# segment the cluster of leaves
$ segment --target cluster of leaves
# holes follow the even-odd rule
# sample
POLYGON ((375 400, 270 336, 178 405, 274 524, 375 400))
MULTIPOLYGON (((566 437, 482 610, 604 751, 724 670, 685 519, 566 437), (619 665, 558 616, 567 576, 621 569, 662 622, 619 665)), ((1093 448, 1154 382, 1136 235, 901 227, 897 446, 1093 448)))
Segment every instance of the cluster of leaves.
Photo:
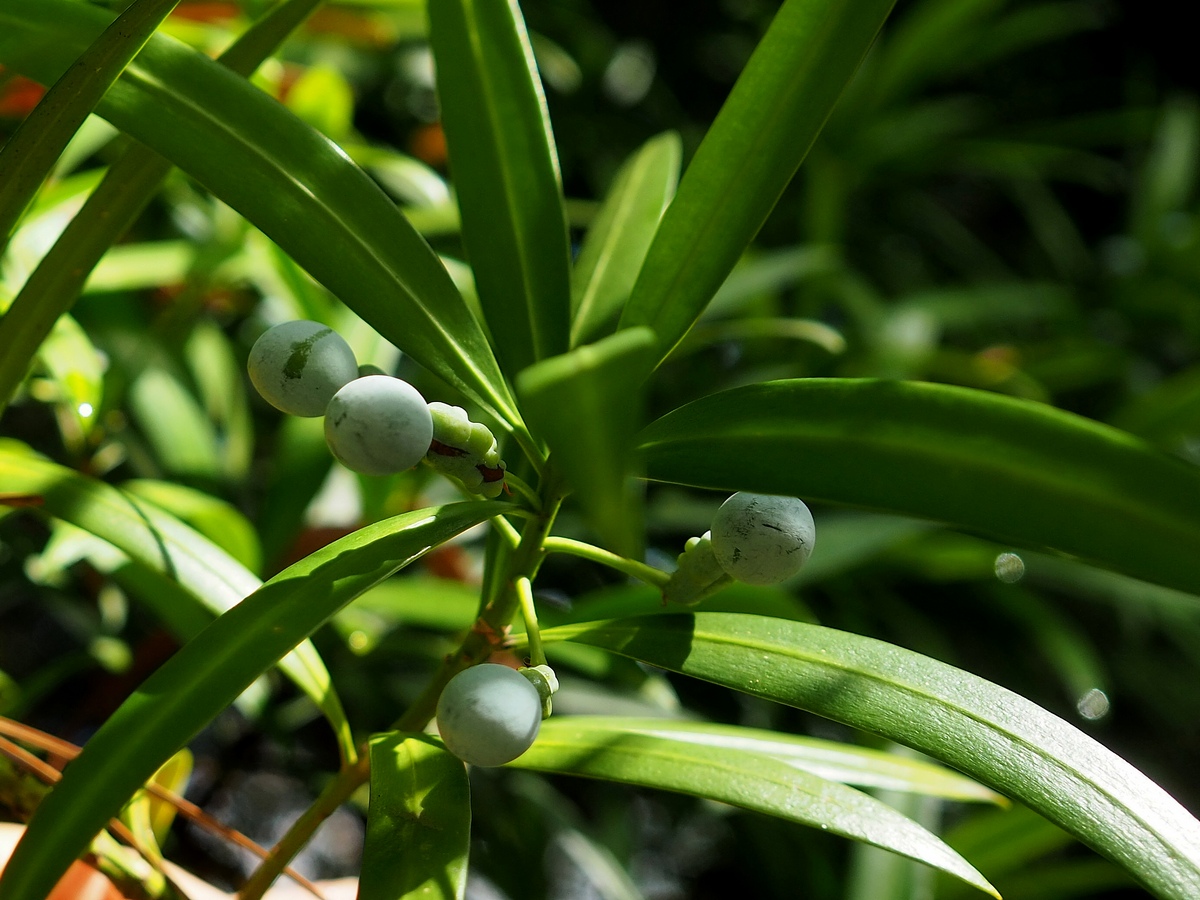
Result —
MULTIPOLYGON (((529 5, 532 39, 515 4, 454 0, 329 8, 275 61, 259 66, 318 6, 316 0, 255 4, 217 21, 170 17, 173 0, 136 0, 115 14, 79 0, 0 0, 0 65, 52 88, 0 154, 0 302, 0 403, 8 404, 0 461, 5 590, 51 610, 78 649, 46 663, 0 645, 0 714, 53 722, 54 691, 83 667, 136 667, 139 629, 164 628, 183 646, 112 712, 38 809, 0 884, 4 898, 38 898, 158 768, 234 704, 266 729, 287 729, 279 704, 255 705, 252 689, 275 665, 334 733, 338 772, 242 893, 258 897, 326 814, 371 782, 360 896, 462 895, 471 864, 512 895, 539 892, 541 848, 549 842, 607 896, 635 896, 638 851, 582 819, 562 782, 528 774, 472 775, 424 730, 444 683, 488 654, 549 655, 564 685, 535 745, 509 767, 679 792, 743 809, 764 894, 809 876, 813 896, 916 897, 941 870, 940 896, 999 885, 1007 897, 1089 896, 1135 879, 1163 898, 1200 894, 1200 824, 1160 788, 1088 735, 997 683, 1086 720, 1102 718, 1108 698, 1138 698, 1164 723, 1196 708, 1180 670, 1200 656, 1200 475, 1192 459, 1200 423, 1200 333, 1194 187, 1200 116, 1190 99, 1002 127, 978 85, 1029 50, 1101 24, 1092 4, 919 0, 883 29, 891 1, 787 0, 776 12, 745 3, 739 27, 757 43, 711 125, 671 119, 622 161, 566 147, 567 182, 602 180, 601 204, 566 199, 551 112, 580 133, 585 81, 600 83, 617 104, 665 107, 644 47, 621 45, 584 11, 529 5), (358 359, 404 375, 428 397, 464 405, 493 428, 530 496, 459 502, 427 472, 358 481, 331 469, 318 425, 276 416, 250 399, 242 372, 247 349, 270 322, 320 320, 347 336, 358 359), (817 500, 819 552, 785 588, 730 587, 685 616, 660 604, 662 573, 642 561, 673 556, 734 489, 817 500), (1067 181, 1130 199, 1119 235, 1081 231, 1057 191, 1067 181), (352 84, 379 89, 388 122, 418 118, 410 157, 357 131, 352 84), (1025 806, 973 816, 940 838, 943 801, 997 801, 996 790, 1025 806), (350 501, 337 539, 312 553, 304 514, 350 501), (1072 612, 1101 599, 1138 627, 1120 640, 1072 612), (856 733, 904 744, 972 776, 854 744, 856 733), (799 737, 795 708, 848 726, 838 742, 799 737), (992 561, 1021 547, 1025 580, 997 583, 992 561), (1133 178, 1108 147, 1150 139, 1133 178), (820 830, 856 840, 851 875, 820 830), (1071 834, 1107 857, 1055 856, 1071 834), (530 585, 569 591, 565 607, 547 593, 535 614, 530 585), (489 521, 485 544, 448 542, 489 521), (520 609, 529 638, 502 639, 520 609), (428 553, 426 574, 400 572, 428 553)), ((590 798, 605 816, 626 816, 630 793, 590 798)), ((711 824, 730 814, 692 803, 680 819, 711 824)))

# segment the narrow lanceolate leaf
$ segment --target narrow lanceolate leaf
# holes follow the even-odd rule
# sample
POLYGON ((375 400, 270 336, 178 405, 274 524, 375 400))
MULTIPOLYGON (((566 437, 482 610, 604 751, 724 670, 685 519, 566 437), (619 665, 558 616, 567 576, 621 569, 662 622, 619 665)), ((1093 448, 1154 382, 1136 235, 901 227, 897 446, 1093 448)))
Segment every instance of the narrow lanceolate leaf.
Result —
POLYGON ((438 95, 462 220, 462 232, 486 319, 504 368, 510 377, 535 361, 564 352, 569 344, 569 247, 558 165, 546 105, 529 40, 516 0, 432 0, 428 5, 430 40, 436 64, 438 95))
POLYGON ((936 520, 1017 545, 1059 550, 1135 577, 1200 594, 1200 471, 1121 431, 1051 407, 980 391, 932 384, 850 379, 803 379, 756 384, 708 396, 671 412, 643 430, 639 438, 648 478, 724 490, 747 490, 843 503, 936 520))
POLYGON ((909 793, 949 800, 999 803, 1007 805, 1003 797, 965 776, 930 761, 837 742, 759 729, 674 719, 589 716, 585 718, 551 719, 543 724, 543 736, 559 722, 569 722, 576 730, 585 728, 593 735, 635 733, 717 748, 725 748, 767 756, 825 779, 854 786, 909 793))
POLYGON ((174 7, 179 0, 135 0, 79 57, 51 88, 0 151, 0 253, 4 249, 15 224, 73 136, 110 86, 174 7))
MULTIPOLYGON (((396 346, 511 424, 520 421, 484 334, 438 258, 382 190, 334 144, 242 78, 176 41, 155 35, 99 104, 96 112, 175 163, 252 222, 396 346)), ((0 63, 39 81, 53 80, 110 20, 102 10, 70 0, 5 0, 0 5, 0 63)))
POLYGON ((648 325, 658 334, 660 358, 666 356, 685 335, 753 239, 800 164, 893 5, 894 0, 788 0, 782 5, 686 170, 675 197, 664 216, 621 319, 621 327, 648 325))
POLYGON ((277 575, 189 642, 135 691, 93 736, 37 810, 0 880, 0 894, 7 900, 42 900, 75 857, 145 780, 227 706, 262 673, 360 593, 389 576, 440 543, 494 515, 512 509, 508 504, 473 502, 416 511, 369 526, 318 551, 277 575))
POLYGON ((652 616, 564 626, 542 632, 543 641, 572 640, 812 712, 911 746, 1022 802, 1128 870, 1158 896, 1172 900, 1191 900, 1200 895, 1200 822, 1146 776, 1073 726, 1017 695, 969 673, 884 642, 809 624, 728 613, 700 613, 693 615, 652 616))
POLYGON ((675 192, 679 176, 682 148, 678 133, 668 132, 650 140, 625 162, 618 173, 587 233, 572 270, 571 289, 572 316, 571 345, 576 346, 594 339, 612 327, 628 299, 660 220, 675 192))
POLYGON ((647 328, 630 329, 541 362, 521 373, 517 382, 524 409, 536 433, 548 443, 555 466, 575 491, 592 528, 616 552, 640 557, 641 514, 640 491, 632 483, 630 444, 641 418, 641 376, 652 362, 655 336, 647 328))
MULTIPOLYGON (((184 595, 202 608, 189 615, 190 620, 219 614, 231 608, 260 586, 260 580, 233 557, 185 524, 155 506, 117 488, 29 454, 0 447, 0 491, 28 496, 38 509, 108 542, 145 567, 184 588, 184 595)), ((354 746, 348 722, 327 670, 313 645, 305 640, 281 661, 280 668, 317 704, 333 727, 343 753, 353 756, 354 746)))
POLYGON ((410 897, 434 900, 461 900, 465 895, 471 814, 469 785, 465 765, 428 735, 394 732, 373 737, 370 744, 370 801, 358 896, 359 900, 399 900, 410 897))
POLYGON ((645 731, 633 731, 603 719, 588 717, 565 717, 546 720, 535 743, 510 766, 557 773, 577 775, 685 793, 776 816, 878 846, 938 868, 994 896, 999 896, 985 878, 937 837, 871 796, 746 749, 681 740, 645 731))

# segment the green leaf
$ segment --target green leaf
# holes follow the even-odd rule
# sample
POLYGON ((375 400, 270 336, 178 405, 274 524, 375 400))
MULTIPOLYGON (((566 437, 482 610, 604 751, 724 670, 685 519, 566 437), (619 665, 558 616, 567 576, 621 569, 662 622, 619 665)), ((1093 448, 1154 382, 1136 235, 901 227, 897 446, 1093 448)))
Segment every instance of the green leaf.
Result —
MULTIPOLYGON (((166 157, 251 221, 383 335, 426 367, 518 429, 520 420, 484 335, 439 260, 381 189, 338 148, 251 84, 200 54, 160 35, 153 38, 97 108, 99 114, 166 157)), ((0 62, 35 79, 52 80, 108 21, 104 12, 69 0, 6 0, 0 8, 0 62)))
POLYGON ((827 780, 859 787, 883 789, 951 800, 1007 804, 1004 798, 971 779, 929 761, 837 742, 753 728, 670 719, 588 716, 584 718, 555 717, 543 723, 543 734, 558 727, 556 723, 569 722, 576 731, 585 727, 597 735, 625 733, 654 736, 673 741, 717 748, 726 748, 769 757, 827 780))
POLYGON ((803 379, 756 384, 711 395, 675 410, 644 429, 639 438, 648 478, 723 490, 747 490, 838 502, 941 521, 1009 543, 1062 551, 1139 578, 1200 594, 1200 470, 1110 427, 1051 407, 979 391, 933 384, 851 379, 803 379))
POLYGON ((83 292, 128 291, 143 290, 181 283, 195 262, 196 249, 189 241, 180 240, 126 244, 114 247, 105 254, 88 278, 83 292))
POLYGON ((524 410, 536 434, 548 444, 554 466, 572 487, 593 529, 616 552, 640 557, 641 525, 640 491, 631 481, 630 441, 640 421, 642 410, 641 377, 652 362, 656 340, 648 328, 630 329, 541 362, 521 373, 517 383, 524 410))
POLYGON ((546 720, 534 745, 509 766, 600 779, 681 792, 779 817, 878 846, 936 867, 998 897, 985 878, 935 836, 882 803, 865 794, 746 749, 676 740, 656 734, 628 731, 623 724, 590 717, 559 717, 546 720))
POLYGON ((136 0, 87 47, 56 82, 0 150, 0 252, 4 249, 15 225, 39 187, 53 168, 63 150, 108 89, 179 0, 136 0))
POLYGON ((1200 823, 1152 781, 1087 735, 1020 696, 969 673, 884 642, 814 625, 726 613, 700 613, 693 615, 654 616, 558 627, 542 632, 543 641, 572 640, 812 712, 911 746, 1022 802, 1123 867, 1163 898, 1186 900, 1200 895, 1200 823))
POLYGON ((217 620, 153 673, 91 738, 38 809, 0 879, 5 900, 42 900, 70 863, 147 778, 237 697, 253 680, 358 595, 444 541, 486 519, 512 509, 507 503, 473 502, 415 511, 366 527, 318 551, 279 574, 217 620))
POLYGON ((717 291, 767 217, 800 164, 893 5, 891 0, 787 0, 778 12, 684 174, 676 196, 664 216, 621 319, 620 327, 650 325, 658 336, 660 360, 677 345, 717 291))
MULTIPOLYGON (((74 302, 102 256, 132 224, 169 171, 171 164, 147 147, 135 143, 122 154, 27 279, 13 305, 12 315, 0 320, 0 344, 6 351, 0 358, 0 409, 5 404, 24 376, 34 352, 74 302)), ((221 64, 248 75, 313 9, 320 0, 286 0, 277 4, 233 43, 220 57, 221 64)))
POLYGON ((525 26, 515 0, 433 0, 428 4, 430 39, 436 66, 439 102, 462 219, 462 233, 485 316, 505 371, 512 376, 537 360, 567 351, 569 326, 569 247, 558 165, 544 97, 525 26))
POLYGON ((465 765, 433 738, 426 735, 395 732, 372 737, 370 744, 371 778, 367 829, 358 894, 359 900, 398 900, 411 897, 459 900, 465 896, 471 817, 470 791, 465 765))
POLYGON ((175 483, 148 479, 135 479, 123 483, 120 488, 126 493, 147 501, 175 516, 198 531, 252 572, 261 569, 261 551, 254 528, 235 507, 204 492, 175 483))
POLYGON ((667 132, 650 140, 626 161, 619 171, 587 233, 572 270, 571 287, 572 315, 571 346, 577 346, 596 338, 617 316, 628 299, 663 214, 674 195, 678 180, 682 153, 681 140, 676 132, 667 132))
MULTIPOLYGON (((234 607, 261 585, 259 579, 221 549, 174 517, 111 486, 8 446, 0 446, 0 482, 7 491, 32 496, 40 509, 110 543, 152 571, 179 584, 212 614, 219 614, 234 607)), ((327 670, 313 646, 306 640, 280 663, 280 669, 307 694, 330 721, 344 756, 352 757, 355 751, 349 725, 327 670)), ((187 627, 198 617, 190 612, 177 615, 171 624, 187 627)))
POLYGON ((157 461, 169 475, 212 481, 218 481, 221 472, 217 436, 212 423, 193 395, 182 382, 164 368, 146 368, 130 386, 128 400, 131 413, 152 448, 157 461))

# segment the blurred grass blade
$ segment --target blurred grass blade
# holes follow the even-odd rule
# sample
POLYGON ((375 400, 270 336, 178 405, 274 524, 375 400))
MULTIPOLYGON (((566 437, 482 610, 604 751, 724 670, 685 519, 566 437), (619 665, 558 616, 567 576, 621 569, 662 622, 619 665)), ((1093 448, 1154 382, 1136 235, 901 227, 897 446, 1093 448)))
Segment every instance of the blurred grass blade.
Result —
POLYGON ((1158 896, 1172 900, 1191 900, 1200 895, 1200 823, 1150 779, 1076 728, 1017 695, 969 673, 884 642, 814 625, 727 613, 700 613, 693 615, 653 616, 557 627, 543 632, 543 641, 572 640, 812 712, 911 746, 1022 802, 1131 872, 1158 896))
POLYGON ((577 346, 599 337, 606 326, 612 325, 628 298, 663 214, 675 194, 683 151, 678 133, 667 132, 648 141, 626 161, 617 174, 585 237, 572 271, 571 288, 572 313, 571 346, 577 346))
POLYGON ((538 360, 565 352, 569 346, 569 250, 560 174, 544 96, 522 15, 514 0, 430 0, 428 10, 440 108, 462 220, 462 233, 484 313, 503 367, 510 377, 538 360))
POLYGON ((658 335, 660 360, 679 343, 721 285, 760 228, 800 164, 892 7, 893 0, 788 0, 781 7, 686 170, 675 197, 662 220, 621 319, 621 328, 648 324, 658 335))
POLYGON ((476 502, 415 511, 368 526, 314 553, 277 575, 216 621, 153 673, 89 740, 81 755, 65 770, 63 779, 39 806, 0 880, 4 900, 42 900, 70 863, 147 778, 237 697, 250 683, 359 594, 463 530, 511 508, 508 504, 476 502))
MULTIPOLYGON (((151 570, 181 586, 210 613, 218 615, 232 608, 260 586, 260 580, 220 548, 172 516, 109 485, 15 449, 0 446, 0 482, 5 491, 36 497, 36 508, 105 540, 151 570)), ((304 641, 282 660, 279 668, 311 698, 332 725, 343 757, 353 758, 355 747, 341 703, 322 660, 311 643, 304 641)), ((172 624, 197 621, 198 613, 177 613, 172 624)))
POLYGON ((721 392, 686 405, 650 424, 639 437, 648 478, 728 491, 747 490, 838 502, 935 520, 1026 547, 1056 549, 1149 581, 1200 594, 1200 471, 1118 430, 1051 407, 975 390, 933 384, 851 379, 806 379, 763 383, 721 392))
POLYGON ((629 731, 622 724, 591 717, 555 717, 545 721, 534 745, 509 766, 563 774, 570 774, 680 792, 776 816, 893 851, 949 873, 999 898, 985 878, 932 834, 884 804, 863 793, 745 749, 682 741, 651 733, 629 731))
POLYGON ((632 480, 630 442, 642 418, 641 386, 643 374, 652 363, 655 344, 653 333, 647 328, 630 329, 541 362, 521 373, 517 383, 525 414, 549 447, 553 464, 572 487, 592 527, 613 551, 640 558, 642 526, 640 487, 632 480))
MULTIPOLYGON (((520 430, 520 420, 486 339, 440 261, 382 190, 335 145, 252 85, 206 57, 160 35, 153 38, 97 108, 97 112, 180 167, 259 228, 388 339, 445 380, 520 430)), ((0 62, 34 79, 51 80, 108 20, 102 11, 68 0, 6 0, 0 7, 0 62)))
POLYGON ((0 253, 4 249, 15 226, 39 187, 52 170, 63 150, 108 89, 174 7, 179 0, 136 0, 86 48, 49 90, 0 150, 0 253))
POLYGON ((165 368, 149 367, 134 379, 128 390, 128 409, 153 451, 154 456, 168 476, 197 480, 211 485, 219 482, 222 470, 218 436, 212 422, 188 387, 165 368))
MULTIPOLYGON (((671 719, 589 716, 585 720, 571 719, 576 723, 586 722, 587 727, 598 732, 645 734, 675 741, 736 750, 770 757, 824 779, 853 786, 911 793, 948 800, 1007 804, 1003 797, 965 776, 927 760, 831 741, 754 728, 671 719)), ((544 729, 560 719, 552 719, 543 724, 544 729)))
MULTIPOLYGON (((113 164, 97 187, 25 283, 13 303, 13 315, 0 319, 0 346, 6 349, 0 356, 0 412, 4 407, 27 372, 31 360, 55 323, 73 305, 88 278, 106 252, 134 222, 170 170, 170 163, 149 148, 134 144, 113 164)), ((274 7, 249 29, 221 56, 221 63, 246 76, 313 10, 321 0, 286 0, 274 7)))
POLYGON ((370 801, 358 896, 359 900, 396 900, 419 897, 434 900, 458 900, 465 895, 471 819, 470 790, 465 765, 429 735, 395 732, 372 737, 370 744, 370 801))

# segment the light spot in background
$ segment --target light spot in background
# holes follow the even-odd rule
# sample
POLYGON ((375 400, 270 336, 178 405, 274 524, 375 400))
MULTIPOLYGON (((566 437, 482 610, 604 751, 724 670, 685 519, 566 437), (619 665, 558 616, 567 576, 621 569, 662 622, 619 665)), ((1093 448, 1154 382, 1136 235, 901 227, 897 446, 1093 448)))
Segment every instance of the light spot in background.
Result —
POLYGON ((1110 702, 1106 694, 1098 688, 1092 688, 1083 694, 1077 702, 1076 707, 1079 714, 1084 718, 1090 721, 1094 721, 1102 718, 1110 712, 1110 702))
POLYGON ((643 99, 650 90, 656 70, 656 62, 651 48, 643 42, 629 42, 618 47, 605 70, 602 83, 605 94, 617 105, 627 107, 635 105, 643 99))
POLYGON ((94 408, 92 404, 85 402, 81 402, 77 408, 78 413, 81 417, 86 418, 90 417, 94 413, 94 408))
POLYGON ((995 560, 994 565, 995 576, 1003 583, 1010 584, 1018 581, 1025 575, 1025 565, 1022 559, 1016 553, 1006 552, 998 555, 995 560))

